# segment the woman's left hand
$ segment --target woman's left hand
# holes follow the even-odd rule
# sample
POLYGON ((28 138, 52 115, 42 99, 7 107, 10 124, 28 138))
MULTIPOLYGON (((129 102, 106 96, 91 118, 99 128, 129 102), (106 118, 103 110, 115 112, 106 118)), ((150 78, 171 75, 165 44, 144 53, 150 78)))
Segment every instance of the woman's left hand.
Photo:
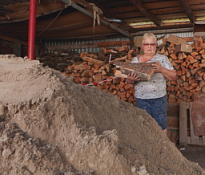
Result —
POLYGON ((176 76, 176 70, 172 69, 173 70, 169 70, 165 68, 161 65, 159 61, 157 61, 156 64, 152 64, 153 67, 155 72, 158 73, 162 73, 165 77, 166 79, 170 80, 174 80, 176 76))
POLYGON ((157 73, 162 72, 163 66, 159 63, 161 62, 157 61, 156 64, 152 64, 153 68, 154 66, 154 71, 157 73))

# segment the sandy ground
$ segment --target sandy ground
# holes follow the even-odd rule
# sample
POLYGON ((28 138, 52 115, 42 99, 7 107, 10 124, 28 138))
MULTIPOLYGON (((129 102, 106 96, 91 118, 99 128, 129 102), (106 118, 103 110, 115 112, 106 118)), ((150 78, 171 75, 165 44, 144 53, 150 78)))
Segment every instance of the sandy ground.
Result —
POLYGON ((38 61, 31 61, 21 58, 17 58, 11 55, 1 55, 0 58, 0 159, 0 175, 73 175, 77 174, 96 175, 198 175, 205 174, 202 168, 196 163, 188 161, 162 131, 155 121, 143 110, 134 107, 130 104, 120 100, 116 97, 100 90, 95 87, 82 86, 75 84, 71 78, 66 77, 62 74, 47 67, 42 67, 38 61))

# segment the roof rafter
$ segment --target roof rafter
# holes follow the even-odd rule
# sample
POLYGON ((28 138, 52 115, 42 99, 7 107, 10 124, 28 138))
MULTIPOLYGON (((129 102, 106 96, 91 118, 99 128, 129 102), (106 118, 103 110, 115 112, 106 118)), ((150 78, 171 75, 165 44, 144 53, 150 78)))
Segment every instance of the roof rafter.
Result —
MULTIPOLYGON (((193 27, 191 28, 186 28, 182 29, 178 28, 174 29, 158 30, 153 31, 152 33, 155 34, 163 34, 176 33, 183 32, 181 33, 186 32, 192 32, 193 31, 193 27)), ((142 31, 138 31, 140 32, 132 33, 131 34, 131 35, 136 36, 140 36, 144 34, 146 32, 142 31)))
POLYGON ((141 0, 129 0, 129 2, 130 2, 142 12, 140 13, 142 13, 146 16, 158 26, 161 26, 161 19, 160 21, 157 17, 153 16, 155 15, 153 14, 142 4, 141 0))
POLYGON ((185 11, 185 12, 187 15, 191 23, 194 23, 195 19, 195 16, 193 14, 192 10, 191 10, 187 1, 188 0, 179 0, 182 6, 185 11))
POLYGON ((151 27, 135 28, 133 29, 133 33, 136 32, 142 31, 157 30, 161 30, 165 29, 163 30, 170 29, 185 28, 189 28, 194 26, 191 24, 179 24, 177 25, 167 25, 161 26, 151 27))
MULTIPOLYGON (((91 27, 93 25, 93 21, 91 20, 87 20, 89 21, 78 22, 80 23, 66 25, 62 27, 63 26, 58 27, 54 26, 56 27, 48 28, 47 31, 49 31, 55 30, 62 29, 66 28, 67 31, 77 30, 83 28, 91 27)), ((36 31, 37 33, 38 31, 38 30, 37 28, 36 31)), ((39 30, 40 32, 42 29, 39 30)))

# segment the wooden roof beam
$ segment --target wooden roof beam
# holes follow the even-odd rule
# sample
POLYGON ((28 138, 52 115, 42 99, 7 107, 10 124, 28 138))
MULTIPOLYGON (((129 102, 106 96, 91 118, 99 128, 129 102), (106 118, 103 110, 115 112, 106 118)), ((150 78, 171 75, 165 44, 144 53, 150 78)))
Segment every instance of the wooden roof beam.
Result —
MULTIPOLYGON (((156 30, 151 32, 154 34, 166 34, 175 33, 192 32, 193 31, 193 27, 191 28, 186 28, 182 29, 180 28, 176 29, 178 28, 174 29, 170 29, 162 30, 163 29, 160 30, 156 30)), ((142 31, 139 31, 135 33, 131 33, 131 35, 136 36, 141 36, 146 32, 142 31)))
MULTIPOLYGON (((50 28, 47 29, 47 31, 51 31, 54 30, 52 31, 63 29, 67 28, 66 29, 67 31, 71 31, 76 30, 83 28, 85 28, 89 27, 93 25, 93 20, 88 20, 90 21, 85 21, 73 24, 66 25, 62 27, 62 26, 59 27, 57 26, 50 28)), ((36 32, 40 31, 38 32, 42 31, 42 27, 41 29, 37 30, 39 29, 36 29, 36 32)))
POLYGON ((194 26, 191 24, 179 24, 177 25, 166 25, 162 26, 150 27, 145 27, 137 28, 133 28, 133 33, 143 31, 157 30, 161 30, 164 29, 164 30, 168 29, 172 29, 185 28, 189 28, 194 26))
POLYGON ((187 1, 188 0, 179 0, 182 6, 185 11, 185 12, 187 15, 191 23, 193 24, 195 20, 195 16, 193 14, 192 10, 191 10, 187 1))
MULTIPOLYGON (((18 6, 21 6, 23 10, 11 13, 5 14, 5 16, 0 16, 0 23, 7 23, 16 22, 25 21, 29 19, 29 8, 26 8, 29 6, 29 2, 27 3, 20 3, 12 5, 5 6, 5 8, 12 9, 10 10, 18 9, 18 6)), ((51 3, 38 4, 36 8, 36 17, 39 17, 44 15, 47 14, 47 15, 53 13, 62 9, 65 8, 65 4, 62 2, 55 2, 57 3, 49 2, 51 3)))
POLYGON ((158 26, 161 26, 161 20, 159 20, 156 16, 155 18, 154 14, 153 14, 146 8, 147 7, 142 4, 141 0, 129 0, 129 2, 131 2, 135 7, 141 11, 141 13, 142 13, 146 16, 158 26))

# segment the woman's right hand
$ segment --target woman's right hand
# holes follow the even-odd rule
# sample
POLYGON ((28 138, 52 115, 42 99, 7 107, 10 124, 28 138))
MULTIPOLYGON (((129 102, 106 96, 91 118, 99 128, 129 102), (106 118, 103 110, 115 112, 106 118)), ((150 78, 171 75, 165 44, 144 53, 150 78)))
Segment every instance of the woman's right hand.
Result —
POLYGON ((139 81, 140 80, 138 76, 135 75, 137 74, 133 72, 130 74, 128 74, 127 81, 129 83, 135 83, 135 81, 139 81))

